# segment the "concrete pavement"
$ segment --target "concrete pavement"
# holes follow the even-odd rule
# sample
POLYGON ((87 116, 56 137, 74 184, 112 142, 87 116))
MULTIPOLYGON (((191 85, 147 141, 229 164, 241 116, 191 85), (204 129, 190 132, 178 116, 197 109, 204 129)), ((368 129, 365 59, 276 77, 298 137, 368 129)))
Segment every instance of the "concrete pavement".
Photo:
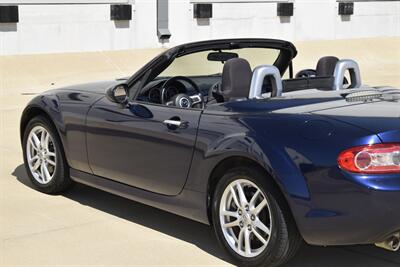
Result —
MULTIPOLYGON (((124 266, 132 265, 183 266, 229 266, 230 263, 225 254, 217 244, 210 227, 94 189, 78 184, 74 189, 60 196, 49 196, 33 190, 22 165, 22 158, 18 131, 20 115, 25 104, 32 98, 32 94, 67 84, 99 79, 107 79, 128 75, 160 50, 141 51, 102 52, 97 53, 0 57, 0 266, 52 266, 56 265, 103 266, 117 265, 124 266)), ((320 55, 337 54, 341 57, 353 57, 360 61, 364 83, 385 84, 400 86, 400 63, 399 38, 303 43, 299 45, 301 61, 294 66, 313 67, 320 55)), ((344 266, 400 266, 400 254, 389 252, 370 246, 337 247, 327 248, 304 246, 298 255, 288 266, 344 266)))

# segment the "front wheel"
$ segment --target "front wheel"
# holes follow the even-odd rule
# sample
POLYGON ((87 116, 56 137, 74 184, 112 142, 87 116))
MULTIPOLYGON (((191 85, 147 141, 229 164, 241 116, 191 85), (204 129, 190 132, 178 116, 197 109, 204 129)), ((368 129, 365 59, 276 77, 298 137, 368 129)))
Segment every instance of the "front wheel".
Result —
POLYGON ((274 185, 268 179, 264 174, 256 170, 248 168, 236 168, 227 172, 218 183, 215 190, 212 206, 213 224, 218 240, 236 262, 240 266, 278 266, 286 262, 293 257, 302 243, 302 240, 291 217, 287 206, 283 201, 281 196, 274 185))
POLYGON ((72 180, 70 179, 68 169, 60 139, 54 126, 48 119, 42 116, 37 116, 30 120, 23 135, 24 164, 29 177, 36 189, 43 192, 51 194, 57 193, 65 190, 72 185, 72 180))

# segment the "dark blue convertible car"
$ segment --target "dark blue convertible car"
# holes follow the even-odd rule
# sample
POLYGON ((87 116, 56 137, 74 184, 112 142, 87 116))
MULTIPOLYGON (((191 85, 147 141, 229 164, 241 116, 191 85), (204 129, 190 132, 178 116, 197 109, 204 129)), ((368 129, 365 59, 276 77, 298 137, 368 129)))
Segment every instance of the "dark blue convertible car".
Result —
POLYGON ((298 52, 290 42, 266 39, 231 39, 191 43, 172 48, 153 59, 130 78, 75 86, 45 92, 35 97, 23 111, 20 128, 26 169, 35 187, 42 192, 53 194, 68 189, 76 181, 213 226, 219 241, 239 266, 278 266, 289 260, 303 242, 318 246, 365 244, 374 244, 392 251, 398 251, 400 242, 400 91, 387 87, 369 87, 362 84, 358 64, 352 60, 341 60, 332 56, 320 58, 315 69, 303 70, 294 75, 292 62, 298 52))

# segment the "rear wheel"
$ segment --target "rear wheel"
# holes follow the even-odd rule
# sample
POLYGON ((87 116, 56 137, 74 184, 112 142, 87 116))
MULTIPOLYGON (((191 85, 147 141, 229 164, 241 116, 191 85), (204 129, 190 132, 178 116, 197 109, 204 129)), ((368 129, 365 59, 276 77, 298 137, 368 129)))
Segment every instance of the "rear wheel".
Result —
POLYGON ((36 189, 43 192, 52 194, 64 191, 72 185, 72 181, 69 176, 68 168, 66 162, 61 142, 53 125, 48 119, 42 116, 37 116, 30 120, 25 130, 23 139, 24 159, 25 167, 29 177, 36 189))
POLYGON ((214 194, 212 206, 213 222, 215 231, 219 241, 236 262, 239 266, 278 266, 286 262, 293 257, 302 243, 302 240, 290 215, 289 211, 275 187, 262 173, 246 167, 232 169, 225 174, 218 183, 214 194))

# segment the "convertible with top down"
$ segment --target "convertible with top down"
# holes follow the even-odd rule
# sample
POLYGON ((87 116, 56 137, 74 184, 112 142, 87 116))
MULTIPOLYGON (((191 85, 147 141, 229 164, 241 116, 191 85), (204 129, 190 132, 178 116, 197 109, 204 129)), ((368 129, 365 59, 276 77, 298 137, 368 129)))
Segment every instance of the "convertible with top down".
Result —
POLYGON ((360 70, 356 61, 329 56, 321 57, 314 68, 294 72, 293 61, 297 53, 293 44, 286 41, 267 39, 228 39, 190 43, 171 48, 153 59, 129 78, 73 86, 47 91, 33 98, 22 113, 20 129, 26 171, 35 187, 44 193, 55 194, 69 189, 75 181, 213 226, 219 242, 237 264, 243 266, 280 266, 292 258, 303 242, 320 246, 371 244, 396 252, 400 246, 400 91, 390 87, 373 87, 362 84, 360 70))

